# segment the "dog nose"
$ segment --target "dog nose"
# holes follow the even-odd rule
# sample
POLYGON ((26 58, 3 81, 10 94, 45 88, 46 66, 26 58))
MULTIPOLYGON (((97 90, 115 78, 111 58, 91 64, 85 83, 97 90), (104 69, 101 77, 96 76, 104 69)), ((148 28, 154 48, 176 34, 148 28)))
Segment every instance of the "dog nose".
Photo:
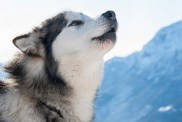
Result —
POLYGON ((103 16, 110 20, 116 20, 116 16, 114 11, 108 11, 104 13, 103 12, 103 16))

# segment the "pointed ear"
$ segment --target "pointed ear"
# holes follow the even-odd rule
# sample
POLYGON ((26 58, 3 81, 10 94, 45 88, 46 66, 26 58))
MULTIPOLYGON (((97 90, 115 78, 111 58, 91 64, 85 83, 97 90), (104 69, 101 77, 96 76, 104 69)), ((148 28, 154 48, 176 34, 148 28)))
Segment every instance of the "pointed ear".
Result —
POLYGON ((41 56, 43 55, 43 46, 39 38, 35 34, 29 33, 31 34, 27 34, 19 36, 13 39, 13 41, 14 45, 24 53, 27 54, 41 56))

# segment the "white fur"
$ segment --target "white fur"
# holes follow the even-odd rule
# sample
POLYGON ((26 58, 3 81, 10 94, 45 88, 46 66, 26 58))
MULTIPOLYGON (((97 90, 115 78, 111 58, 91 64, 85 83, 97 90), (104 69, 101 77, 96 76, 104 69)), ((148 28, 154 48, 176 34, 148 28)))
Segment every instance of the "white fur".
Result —
POLYGON ((60 67, 62 67, 60 71, 63 77, 73 88, 73 93, 74 95, 71 101, 73 101, 73 108, 77 116, 82 119, 83 122, 88 122, 93 113, 93 103, 95 96, 97 90, 99 85, 102 78, 102 59, 100 62, 98 61, 88 64, 81 61, 86 61, 84 60, 80 61, 70 60, 71 61, 64 60, 60 65, 60 67))

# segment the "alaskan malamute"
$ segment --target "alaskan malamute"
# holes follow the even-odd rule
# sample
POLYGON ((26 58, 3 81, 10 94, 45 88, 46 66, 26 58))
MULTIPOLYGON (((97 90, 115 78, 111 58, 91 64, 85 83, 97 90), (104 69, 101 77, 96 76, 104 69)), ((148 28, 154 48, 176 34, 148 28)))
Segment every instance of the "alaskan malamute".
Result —
POLYGON ((108 11, 95 18, 92 18, 81 13, 67 11, 57 15, 54 17, 45 21, 40 27, 36 27, 33 31, 27 34, 16 37, 13 42, 16 47, 22 51, 5 69, 9 74, 9 78, 5 81, 0 83, 0 122, 89 122, 93 121, 94 115, 94 103, 97 90, 102 79, 103 63, 103 56, 115 46, 116 39, 117 21, 115 13, 112 11, 108 11))

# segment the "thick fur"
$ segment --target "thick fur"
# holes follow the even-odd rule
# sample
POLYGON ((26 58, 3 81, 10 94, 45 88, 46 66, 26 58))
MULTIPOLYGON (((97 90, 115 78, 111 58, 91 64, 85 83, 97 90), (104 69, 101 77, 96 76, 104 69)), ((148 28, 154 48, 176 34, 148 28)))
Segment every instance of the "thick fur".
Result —
POLYGON ((116 19, 109 20, 106 15, 101 15, 95 18, 91 18, 81 13, 78 13, 69 11, 61 13, 54 17, 45 21, 40 27, 36 27, 31 33, 16 37, 13 41, 16 47, 20 49, 23 52, 19 54, 16 57, 5 69, 9 74, 9 78, 5 81, 0 83, 0 122, 91 122, 94 117, 94 102, 97 90, 102 79, 103 57, 115 44, 115 40, 110 36, 102 39, 96 38, 102 35, 113 27, 117 30, 117 23, 116 19))

